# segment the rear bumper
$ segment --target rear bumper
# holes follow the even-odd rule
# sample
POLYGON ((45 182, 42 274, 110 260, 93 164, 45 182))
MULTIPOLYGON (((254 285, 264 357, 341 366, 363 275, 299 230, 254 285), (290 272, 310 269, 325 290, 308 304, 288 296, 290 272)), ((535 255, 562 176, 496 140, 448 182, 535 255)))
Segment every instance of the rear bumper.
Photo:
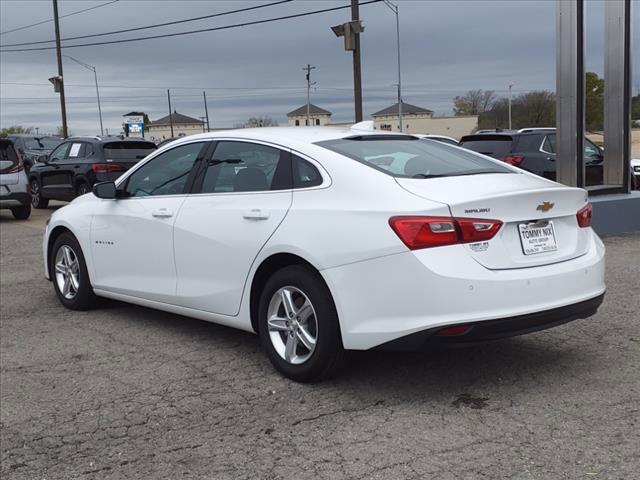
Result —
POLYGON ((29 205, 31 201, 31 197, 29 193, 23 192, 11 192, 11 193, 0 195, 0 208, 12 208, 24 206, 29 205))
MULTIPOLYGON (((320 271, 333 296, 339 316, 343 344, 346 349, 367 350, 421 332, 456 325, 505 320, 508 325, 515 318, 523 318, 580 304, 601 296, 605 292, 604 275, 604 246, 595 233, 590 230, 588 252, 577 258, 549 265, 507 270, 489 270, 478 263, 459 245, 405 252, 320 271)), ((510 325, 505 331, 525 333, 529 326, 525 325, 522 329, 510 325)), ((477 336, 484 332, 474 326, 476 331, 477 336)), ((542 324, 554 322, 542 319, 542 324)))
POLYGON ((461 324, 468 328, 464 333, 458 335, 442 336, 438 334, 442 332, 443 327, 429 329, 405 336, 375 347, 376 350, 406 351, 417 351, 439 346, 462 346, 521 335, 546 329, 567 323, 574 320, 588 318, 596 313, 604 298, 604 293, 591 299, 574 304, 545 311, 494 320, 461 324))

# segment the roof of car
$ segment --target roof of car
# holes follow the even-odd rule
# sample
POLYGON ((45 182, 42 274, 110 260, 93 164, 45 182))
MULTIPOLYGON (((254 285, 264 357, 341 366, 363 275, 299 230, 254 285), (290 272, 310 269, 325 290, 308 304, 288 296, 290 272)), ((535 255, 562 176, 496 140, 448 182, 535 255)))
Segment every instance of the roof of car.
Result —
POLYGON ((92 143, 106 143, 122 141, 135 142, 154 143, 151 141, 143 138, 135 137, 111 136, 71 136, 73 137, 68 137, 63 141, 82 141, 92 143))
POLYGON ((270 142, 285 145, 291 143, 306 144, 310 144, 328 140, 332 140, 360 135, 387 135, 398 136, 398 133, 386 132, 374 130, 360 130, 352 128, 334 127, 295 127, 269 127, 236 129, 190 135, 175 141, 178 142, 184 142, 196 140, 224 138, 254 140, 270 142))

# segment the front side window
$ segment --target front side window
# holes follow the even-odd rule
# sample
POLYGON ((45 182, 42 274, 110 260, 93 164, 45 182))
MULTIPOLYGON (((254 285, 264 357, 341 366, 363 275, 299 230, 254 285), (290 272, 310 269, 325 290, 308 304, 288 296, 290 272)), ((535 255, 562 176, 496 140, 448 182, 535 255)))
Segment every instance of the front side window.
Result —
POLYGON ((56 161, 64 159, 71 145, 71 143, 63 143, 52 152, 50 156, 50 160, 52 161, 56 161))
POLYGON ((395 177, 414 178, 427 178, 492 173, 513 173, 510 169, 490 160, 451 146, 438 142, 432 142, 422 141, 414 137, 398 136, 391 138, 385 136, 367 135, 367 136, 348 138, 319 142, 318 145, 358 161, 395 177))
POLYGON ((289 154, 273 147, 245 142, 222 141, 217 144, 212 157, 208 162, 202 186, 202 193, 254 192, 286 189, 291 187, 291 171, 287 161, 289 154))
POLYGON ((188 176, 196 160, 205 147, 205 142, 199 142, 179 146, 164 152, 145 164, 128 177, 124 191, 124 197, 135 197, 184 194, 188 176))

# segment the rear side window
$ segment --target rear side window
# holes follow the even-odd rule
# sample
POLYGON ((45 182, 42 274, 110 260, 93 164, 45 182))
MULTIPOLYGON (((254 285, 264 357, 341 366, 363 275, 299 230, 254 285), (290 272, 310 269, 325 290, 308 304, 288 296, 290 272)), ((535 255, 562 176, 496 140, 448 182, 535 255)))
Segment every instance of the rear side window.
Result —
POLYGON ((212 157, 208 162, 201 191, 203 193, 255 192, 286 189, 291 188, 291 171, 288 160, 290 154, 273 147, 246 142, 223 141, 218 143, 212 157))
POLYGON ((112 142, 104 144, 103 149, 105 159, 122 160, 138 160, 144 158, 156 149, 156 144, 144 142, 131 142, 124 141, 120 142, 112 142))
POLYGON ((517 136, 514 140, 513 152, 520 152, 524 153, 529 152, 535 152, 539 151, 540 146, 542 142, 543 137, 538 134, 528 134, 517 136))
POLYGON ((551 154, 555 153, 555 135, 550 135, 546 136, 543 143, 542 144, 542 150, 547 153, 551 153, 551 154))
POLYGON ((292 155, 293 177, 293 184, 294 188, 306 188, 320 185, 322 182, 322 176, 316 167, 309 162, 295 155, 292 155))
POLYGON ((487 135, 485 139, 481 136, 477 136, 467 140, 464 137, 461 142, 462 147, 487 155, 498 158, 509 154, 512 150, 512 140, 510 136, 498 137, 487 135))
POLYGON ((367 136, 326 141, 317 143, 318 145, 358 161, 396 177, 415 178, 425 178, 464 175, 480 173, 511 173, 511 171, 498 163, 463 150, 436 141, 424 141, 413 138, 392 138, 388 139, 383 136, 367 136))
POLYGON ((8 141, 0 141, 0 173, 7 173, 16 166, 18 162, 18 158, 16 152, 12 143, 8 141))

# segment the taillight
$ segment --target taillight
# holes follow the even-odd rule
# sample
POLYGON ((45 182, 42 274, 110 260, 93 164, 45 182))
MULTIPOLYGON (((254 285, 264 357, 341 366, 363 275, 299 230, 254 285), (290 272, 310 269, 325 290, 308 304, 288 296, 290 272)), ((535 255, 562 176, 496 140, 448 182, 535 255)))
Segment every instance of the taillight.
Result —
POLYGON ((503 223, 498 220, 463 218, 441 217, 403 216, 393 217, 389 220, 389 225, 410 250, 456 244, 470 243, 489 240, 497 233, 503 223))
POLYGON ((576 213, 578 225, 583 228, 589 227, 591 225, 592 213, 592 205, 588 203, 576 213))
POLYGON ((518 155, 508 155, 500 158, 502 161, 510 165, 517 166, 519 166, 522 162, 524 160, 524 156, 518 155))
POLYGON ((123 171, 122 167, 119 164, 103 163, 92 164, 92 171, 95 173, 110 173, 123 171))
POLYGON ((19 149, 15 149, 15 151, 17 158, 17 163, 9 169, 6 173, 15 173, 24 170, 24 164, 22 158, 22 156, 19 149))

